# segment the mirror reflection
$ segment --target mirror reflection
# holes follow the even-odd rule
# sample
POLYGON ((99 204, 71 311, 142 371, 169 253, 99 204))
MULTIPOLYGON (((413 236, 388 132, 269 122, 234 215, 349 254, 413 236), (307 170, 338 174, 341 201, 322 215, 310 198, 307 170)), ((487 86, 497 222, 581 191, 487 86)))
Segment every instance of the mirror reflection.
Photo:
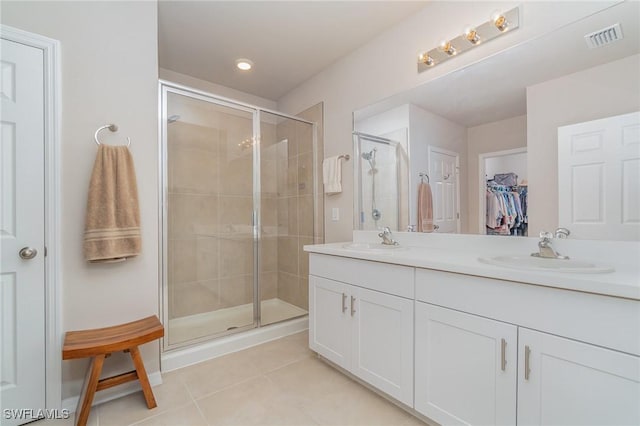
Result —
POLYGON ((355 229, 378 229, 385 226, 403 231, 410 227, 424 231, 500 235, 537 236, 541 230, 553 231, 559 227, 569 228, 572 238, 640 240, 640 61, 639 2, 625 2, 437 79, 354 112, 354 154, 355 160, 354 223, 355 229), (598 47, 589 46, 584 35, 616 25, 622 30, 618 40, 607 40, 598 47), (364 156, 375 147, 376 172, 373 176, 364 156), (385 146, 399 146, 407 159, 403 163, 397 149, 382 150, 375 137, 389 142, 385 146), (419 195, 423 190, 427 179, 432 199, 419 195))

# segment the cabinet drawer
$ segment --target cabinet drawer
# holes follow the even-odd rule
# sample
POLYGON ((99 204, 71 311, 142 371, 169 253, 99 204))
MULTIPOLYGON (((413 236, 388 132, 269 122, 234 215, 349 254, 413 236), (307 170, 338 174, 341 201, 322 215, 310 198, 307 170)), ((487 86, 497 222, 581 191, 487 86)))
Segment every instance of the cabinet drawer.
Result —
POLYGON ((312 253, 310 256, 309 269, 311 275, 322 277, 402 297, 413 299, 415 294, 414 289, 414 269, 410 267, 333 256, 312 253))
POLYGON ((446 272, 422 269, 416 269, 416 300, 482 316, 577 340, 602 346, 640 356, 640 302, 632 300, 541 286, 446 272))

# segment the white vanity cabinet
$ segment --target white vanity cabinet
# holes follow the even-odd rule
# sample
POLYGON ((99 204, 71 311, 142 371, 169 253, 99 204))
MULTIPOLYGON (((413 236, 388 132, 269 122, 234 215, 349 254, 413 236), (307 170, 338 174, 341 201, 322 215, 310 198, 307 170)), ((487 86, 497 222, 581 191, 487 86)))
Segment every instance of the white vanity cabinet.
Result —
POLYGON ((415 409, 419 412, 441 424, 490 425, 494 424, 511 425, 516 423, 517 338, 517 327, 512 325, 416 301, 415 332, 416 337, 415 390, 415 409))
POLYGON ((523 328, 519 328, 519 365, 518 392, 518 425, 582 425, 586 424, 609 425, 640 425, 640 358, 608 349, 523 328))
POLYGON ((413 294, 413 269, 364 261, 312 254, 310 258, 309 311, 310 347, 319 354, 406 405, 413 406, 414 307, 413 294), (412 297, 402 297, 407 294, 412 297))
POLYGON ((637 301, 514 283, 479 277, 417 269, 416 274, 416 375, 415 408, 424 415, 443 424, 487 425, 492 424, 544 425, 640 425, 640 359, 638 353, 640 309, 637 301), (502 369, 502 352, 506 355, 506 366, 502 369), (503 352, 502 339, 507 343, 503 352), (600 323, 605 318, 610 321, 600 323))

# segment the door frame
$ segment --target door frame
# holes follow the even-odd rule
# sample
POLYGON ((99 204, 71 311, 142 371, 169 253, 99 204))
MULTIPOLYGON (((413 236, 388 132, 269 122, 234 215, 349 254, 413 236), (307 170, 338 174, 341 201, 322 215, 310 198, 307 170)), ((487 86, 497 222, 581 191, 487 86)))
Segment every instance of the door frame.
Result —
POLYGON ((61 350, 63 337, 62 324, 62 298, 60 273, 61 251, 61 215, 60 142, 61 80, 60 55, 60 41, 5 25, 0 25, 0 38, 39 49, 43 52, 44 66, 44 147, 45 181, 44 186, 45 200, 45 233, 44 237, 45 249, 45 374, 45 404, 47 409, 57 409, 61 408, 62 368, 61 350))
POLYGON ((455 157, 456 179, 456 232, 457 234, 461 233, 461 210, 460 199, 461 201, 460 192, 460 153, 455 151, 448 150, 440 147, 439 146, 429 145, 427 155, 428 166, 428 170, 429 176, 432 176, 431 165, 431 161, 432 153, 437 153, 455 157))
POLYGON ((527 153, 527 146, 523 147, 506 150, 497 151, 479 154, 478 159, 478 197, 479 202, 478 204, 479 208, 478 213, 478 232, 481 236, 486 234, 486 198, 485 191, 486 181, 485 176, 486 172, 485 163, 485 159, 506 156, 517 154, 527 153))

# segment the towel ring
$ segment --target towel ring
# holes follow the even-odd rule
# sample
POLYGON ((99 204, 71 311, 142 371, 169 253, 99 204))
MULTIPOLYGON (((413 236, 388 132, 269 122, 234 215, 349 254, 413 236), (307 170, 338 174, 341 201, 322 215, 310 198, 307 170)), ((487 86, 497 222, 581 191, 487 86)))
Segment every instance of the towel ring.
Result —
MULTIPOLYGON (((109 124, 101 127, 97 129, 94 135, 94 140, 97 145, 101 145, 101 143, 98 138, 99 132, 103 130, 108 129, 112 132, 116 132, 118 129, 117 125, 113 124, 109 124)), ((130 137, 127 137, 127 145, 125 146, 130 147, 131 143, 130 137)))
POLYGON ((424 179, 426 176, 427 182, 428 184, 429 182, 429 178, 428 174, 424 172, 420 172, 419 175, 420 178, 422 183, 424 183, 424 179))

